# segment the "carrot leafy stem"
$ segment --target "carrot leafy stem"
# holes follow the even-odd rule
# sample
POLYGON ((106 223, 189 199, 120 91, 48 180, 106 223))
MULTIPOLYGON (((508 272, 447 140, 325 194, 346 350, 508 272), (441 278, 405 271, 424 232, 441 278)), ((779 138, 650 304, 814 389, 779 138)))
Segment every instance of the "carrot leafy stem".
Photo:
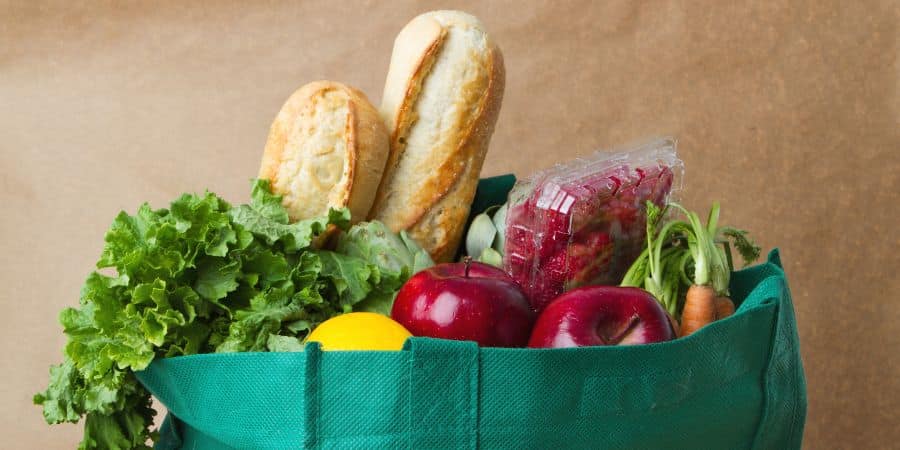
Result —
POLYGON ((676 317, 682 306, 687 288, 692 285, 709 286, 719 295, 727 295, 731 272, 734 270, 731 252, 732 246, 737 250, 746 265, 757 259, 761 249, 749 239, 746 231, 730 227, 719 227, 720 207, 718 203, 713 204, 704 222, 697 213, 688 210, 678 203, 670 203, 662 208, 648 202, 646 206, 647 221, 646 236, 646 248, 628 270, 621 285, 642 287, 656 297, 669 313, 676 317), (679 217, 675 219, 669 210, 674 210, 679 217))

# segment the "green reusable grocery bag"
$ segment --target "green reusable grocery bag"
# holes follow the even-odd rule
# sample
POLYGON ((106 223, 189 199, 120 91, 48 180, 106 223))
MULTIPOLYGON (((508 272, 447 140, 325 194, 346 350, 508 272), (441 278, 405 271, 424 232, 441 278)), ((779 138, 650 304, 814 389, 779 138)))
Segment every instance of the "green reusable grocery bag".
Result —
POLYGON ((205 354, 155 360, 146 370, 136 373, 139 380, 169 410, 157 449, 352 449, 397 448, 408 449, 606 449, 777 449, 800 448, 806 409, 806 392, 793 307, 777 249, 764 263, 733 274, 731 292, 738 306, 736 314, 707 326, 688 337, 660 344, 562 349, 516 349, 482 348, 471 342, 411 337, 401 352, 323 352, 313 343, 302 352, 205 354))

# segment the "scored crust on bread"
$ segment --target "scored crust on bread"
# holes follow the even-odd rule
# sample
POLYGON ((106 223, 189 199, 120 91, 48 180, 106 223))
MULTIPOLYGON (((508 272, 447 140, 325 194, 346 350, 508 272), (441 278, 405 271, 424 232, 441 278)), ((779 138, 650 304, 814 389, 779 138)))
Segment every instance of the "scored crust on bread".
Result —
POLYGON ((383 97, 381 111, 390 133, 391 151, 370 217, 382 221, 395 231, 405 230, 439 262, 451 260, 458 248, 485 156, 502 101, 505 79, 502 54, 486 33, 481 23, 471 15, 455 11, 435 11, 415 17, 398 35, 395 42, 383 97))
POLYGON ((362 92, 343 84, 331 81, 316 81, 303 86, 290 96, 274 120, 266 144, 258 177, 270 180, 273 192, 283 197, 282 201, 292 221, 324 216, 330 208, 350 208, 352 223, 364 220, 370 211, 389 151, 389 140, 387 131, 377 111, 362 92))

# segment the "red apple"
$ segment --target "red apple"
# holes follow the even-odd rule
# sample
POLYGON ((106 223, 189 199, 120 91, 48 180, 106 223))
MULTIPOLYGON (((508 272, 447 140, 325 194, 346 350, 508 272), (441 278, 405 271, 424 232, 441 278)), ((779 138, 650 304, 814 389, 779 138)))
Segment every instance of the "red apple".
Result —
POLYGON ((492 266, 476 262, 440 264, 419 272, 409 279, 398 293, 390 316, 409 330, 413 335, 458 340, 473 340, 483 347, 523 347, 527 344, 535 317, 523 292, 517 283, 503 271, 492 266))
POLYGON ((528 346, 542 348, 643 344, 670 340, 676 337, 666 311, 650 293, 639 288, 607 286, 587 286, 569 291, 551 302, 541 313, 534 327, 528 346))

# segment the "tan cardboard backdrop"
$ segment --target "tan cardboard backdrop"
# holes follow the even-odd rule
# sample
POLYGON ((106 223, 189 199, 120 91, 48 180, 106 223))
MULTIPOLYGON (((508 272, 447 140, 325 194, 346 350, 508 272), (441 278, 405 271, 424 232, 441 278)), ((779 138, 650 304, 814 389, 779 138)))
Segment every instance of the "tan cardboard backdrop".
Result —
POLYGON ((99 254, 106 226, 120 209, 132 211, 144 200, 160 207, 183 191, 210 189, 236 202, 246 200, 271 119, 289 94, 307 81, 328 78, 354 84, 379 103, 394 34, 415 14, 444 6, 467 10, 481 17, 503 49, 507 66, 507 93, 484 174, 523 173, 603 147, 661 134, 677 136, 686 168, 684 201, 693 208, 706 208, 713 199, 723 201, 725 222, 749 229, 766 248, 781 246, 795 297, 809 396, 806 448, 894 448, 900 440, 900 294, 898 220, 900 157, 900 69, 898 65, 900 6, 890 1, 681 2, 299 2, 295 3, 151 2, 127 6, 112 2, 43 4, 0 2, 0 225, 0 347, 3 367, 0 388, 0 434, 4 448, 73 448, 81 433, 77 426, 46 427, 30 396, 46 384, 48 364, 59 362, 64 341, 55 317, 59 308, 76 304, 80 285, 99 254))

